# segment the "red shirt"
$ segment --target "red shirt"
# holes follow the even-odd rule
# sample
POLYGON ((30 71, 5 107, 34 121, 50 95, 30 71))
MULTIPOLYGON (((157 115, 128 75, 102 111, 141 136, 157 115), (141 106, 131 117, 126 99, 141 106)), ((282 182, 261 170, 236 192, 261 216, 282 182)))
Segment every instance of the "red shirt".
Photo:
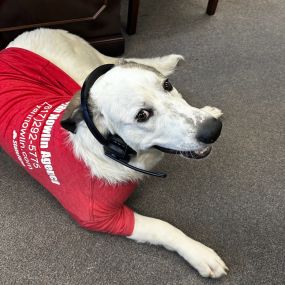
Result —
POLYGON ((68 132, 60 126, 61 117, 66 106, 75 92, 79 90, 80 86, 64 72, 47 60, 29 51, 18 48, 8 48, 0 52, 0 145, 10 156, 27 170, 29 174, 33 177, 54 195, 63 206, 80 225, 90 230, 106 232, 122 235, 131 235, 134 227, 134 212, 124 205, 125 200, 129 197, 136 187, 136 183, 109 184, 103 180, 91 176, 90 172, 85 163, 75 157, 71 146, 68 142, 68 132))

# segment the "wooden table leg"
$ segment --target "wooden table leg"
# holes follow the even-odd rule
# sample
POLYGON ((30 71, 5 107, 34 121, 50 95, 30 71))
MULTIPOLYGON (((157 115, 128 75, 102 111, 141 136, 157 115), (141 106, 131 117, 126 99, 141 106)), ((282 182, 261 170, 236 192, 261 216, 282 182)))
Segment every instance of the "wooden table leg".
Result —
POLYGON ((128 13, 127 28, 126 30, 129 35, 137 33, 136 32, 137 21, 138 15, 139 5, 140 1, 138 0, 129 0, 128 13))
MULTIPOLYGON (((139 8, 140 0, 129 0, 128 11, 128 15, 127 26, 126 30, 129 35, 135 34, 136 32, 137 20, 138 16, 138 12, 139 8)), ((217 7, 218 1, 219 0, 209 0, 208 3, 207 10, 207 14, 210 15, 214 15, 217 7)))
POLYGON ((210 15, 214 15, 217 7, 218 1, 219 0, 209 0, 208 3, 207 10, 207 14, 210 15))

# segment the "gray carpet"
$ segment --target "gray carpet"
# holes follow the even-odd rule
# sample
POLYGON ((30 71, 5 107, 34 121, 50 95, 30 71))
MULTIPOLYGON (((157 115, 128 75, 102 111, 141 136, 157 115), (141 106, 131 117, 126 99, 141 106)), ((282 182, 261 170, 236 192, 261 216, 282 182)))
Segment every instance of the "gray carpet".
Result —
MULTIPOLYGON (((0 154, 0 284, 7 284, 184 284, 223 284, 238 285, 261 284, 276 285, 285 283, 284 238, 285 199, 284 186, 284 126, 285 100, 284 96, 285 48, 285 2, 281 0, 250 1, 246 0, 220 0, 216 16, 209 17, 205 15, 206 0, 160 1, 143 0, 141 6, 137 35, 126 37, 126 56, 158 56, 170 53, 184 54, 186 61, 170 79, 192 105, 198 106, 211 105, 220 107, 224 112, 224 126, 222 135, 209 158, 202 161, 189 161, 168 156, 157 168, 169 172, 167 180, 153 178, 144 180, 129 203, 134 209, 143 214, 161 218, 175 225, 192 237, 214 248, 222 257, 231 269, 228 276, 218 281, 203 279, 179 256, 162 248, 143 244, 137 244, 124 238, 85 231, 76 225, 53 197, 2 152, 0 154)), ((127 13, 124 0, 123 14, 127 13)))

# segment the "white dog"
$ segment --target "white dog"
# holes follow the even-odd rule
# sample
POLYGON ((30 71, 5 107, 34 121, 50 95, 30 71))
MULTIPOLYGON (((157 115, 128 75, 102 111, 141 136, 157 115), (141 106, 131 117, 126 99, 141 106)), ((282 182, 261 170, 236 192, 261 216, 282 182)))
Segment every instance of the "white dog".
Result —
MULTIPOLYGON (((163 156, 162 152, 152 147, 155 146, 180 151, 184 156, 201 158, 207 155, 211 149, 208 145, 216 140, 220 133, 221 125, 218 119, 222 114, 219 109, 207 106, 201 109, 190 106, 182 97, 180 93, 167 81, 167 76, 173 73, 178 63, 184 57, 174 54, 157 58, 141 59, 120 59, 104 56, 79 37, 62 30, 39 29, 34 31, 24 33, 11 42, 8 47, 22 48, 37 54, 51 62, 68 74, 71 78, 81 86, 89 74, 97 67, 104 64, 116 64, 113 68, 97 80, 92 87, 90 93, 90 103, 92 110, 94 123, 104 136, 108 133, 117 134, 137 153, 129 162, 133 166, 149 171, 163 156)), ((218 278, 226 274, 228 268, 218 255, 211 249, 187 236, 178 229, 166 222, 153 218, 144 216, 134 213, 135 222, 133 231, 129 238, 141 242, 147 242, 152 244, 161 245, 170 250, 175 251, 194 267, 204 277, 218 278)), ((84 161, 93 175, 112 184, 137 181, 143 177, 141 173, 128 168, 112 160, 105 155, 102 146, 92 135, 82 118, 80 106, 80 93, 76 93, 70 102, 65 112, 63 121, 73 122, 77 128, 75 133, 69 132, 71 145, 78 158, 84 161)))

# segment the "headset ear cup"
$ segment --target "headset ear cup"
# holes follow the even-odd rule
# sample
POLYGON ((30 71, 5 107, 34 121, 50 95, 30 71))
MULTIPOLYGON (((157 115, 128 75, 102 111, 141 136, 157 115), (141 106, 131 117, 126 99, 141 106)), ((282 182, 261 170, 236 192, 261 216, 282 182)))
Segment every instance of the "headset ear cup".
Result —
POLYGON ((109 135, 107 138, 108 144, 104 146, 104 150, 105 154, 111 155, 111 156, 116 158, 117 159, 122 160, 126 162, 129 162, 131 158, 131 155, 135 155, 137 153, 125 143, 122 138, 117 135, 113 135, 109 134, 109 135))

